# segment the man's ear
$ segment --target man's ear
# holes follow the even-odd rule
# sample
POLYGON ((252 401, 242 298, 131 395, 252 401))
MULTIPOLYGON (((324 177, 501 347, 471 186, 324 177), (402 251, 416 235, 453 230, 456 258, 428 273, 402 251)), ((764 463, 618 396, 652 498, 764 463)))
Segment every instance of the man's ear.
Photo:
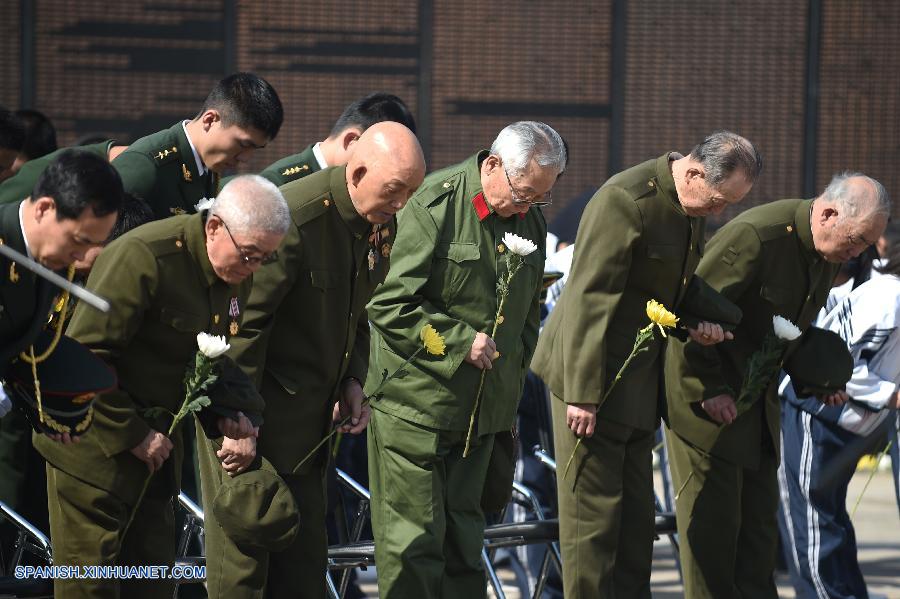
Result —
POLYGON ((364 165, 357 165, 351 173, 350 179, 351 183, 354 187, 358 187, 360 183, 367 173, 367 167, 364 165))
POLYGON ((347 151, 352 144, 359 140, 362 133, 361 129, 355 128, 347 128, 343 133, 341 137, 341 146, 344 151, 347 151))
POLYGON ((213 123, 221 121, 221 116, 217 109, 208 109, 200 116, 200 120, 203 125, 205 131, 208 131, 213 123))
POLYGON ((56 216, 56 204, 54 199, 49 196, 42 196, 33 202, 35 219, 39 222, 44 218, 48 216, 56 216))

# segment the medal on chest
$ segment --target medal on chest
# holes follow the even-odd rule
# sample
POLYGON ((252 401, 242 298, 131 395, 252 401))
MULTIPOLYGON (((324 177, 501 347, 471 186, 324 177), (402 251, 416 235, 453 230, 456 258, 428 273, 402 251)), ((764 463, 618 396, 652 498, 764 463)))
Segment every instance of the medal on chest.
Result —
POLYGON ((240 309, 238 299, 237 297, 232 297, 230 301, 229 314, 232 320, 229 326, 229 331, 231 336, 236 335, 239 331, 239 326, 237 320, 240 314, 240 309))

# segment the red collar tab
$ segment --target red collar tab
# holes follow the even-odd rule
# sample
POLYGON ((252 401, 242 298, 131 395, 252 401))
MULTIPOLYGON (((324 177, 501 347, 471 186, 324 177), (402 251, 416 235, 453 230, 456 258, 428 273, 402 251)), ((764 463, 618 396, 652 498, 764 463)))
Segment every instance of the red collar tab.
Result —
POLYGON ((480 222, 482 221, 490 215, 490 209, 489 209, 485 198, 482 191, 475 196, 471 200, 480 222))

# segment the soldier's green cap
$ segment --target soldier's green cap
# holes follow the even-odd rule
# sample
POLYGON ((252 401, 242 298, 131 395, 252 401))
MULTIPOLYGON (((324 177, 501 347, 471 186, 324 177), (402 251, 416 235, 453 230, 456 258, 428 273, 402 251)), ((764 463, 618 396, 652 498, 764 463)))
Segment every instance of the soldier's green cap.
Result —
MULTIPOLYGON (((41 406, 39 410, 35 392, 34 376, 30 362, 19 357, 11 365, 6 375, 8 393, 13 403, 23 410, 36 431, 51 434, 68 433, 74 437, 86 432, 92 422, 94 397, 98 394, 113 389, 118 382, 114 371, 88 348, 75 340, 62 335, 50 355, 37 363, 37 378, 40 386, 41 406)), ((56 332, 45 329, 32 345, 35 356, 40 357, 51 345, 56 332)))
POLYGON ((700 277, 695 275, 691 279, 681 303, 676 311, 680 324, 693 328, 697 327, 699 323, 704 321, 721 325, 724 330, 733 331, 741 321, 742 311, 739 307, 709 285, 700 277))
POLYGON ((846 343, 839 335, 831 331, 816 327, 809 327, 803 334, 796 349, 789 355, 784 364, 784 369, 791 377, 793 387, 797 397, 806 397, 814 395, 827 395, 843 389, 852 376, 854 364, 846 343))
POLYGON ((262 457, 256 459, 258 467, 232 477, 225 477, 214 498, 212 509, 218 523, 233 542, 270 551, 281 551, 292 543, 299 530, 299 512, 291 491, 272 465, 262 457))
POLYGON ((218 378, 207 391, 211 403, 198 414, 198 419, 204 431, 208 438, 214 439, 222 436, 217 423, 219 417, 226 417, 238 421, 238 412, 244 413, 254 426, 260 426, 263 421, 262 415, 264 407, 264 401, 250 377, 227 355, 223 355, 218 360, 218 378))

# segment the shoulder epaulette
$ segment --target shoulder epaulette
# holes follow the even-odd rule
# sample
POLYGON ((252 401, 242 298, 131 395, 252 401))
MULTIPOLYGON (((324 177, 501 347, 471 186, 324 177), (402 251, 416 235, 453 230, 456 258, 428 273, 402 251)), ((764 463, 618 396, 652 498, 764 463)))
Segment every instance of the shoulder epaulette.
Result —
POLYGON ((433 206, 440 202, 445 200, 455 193, 457 189, 462 183, 463 171, 452 175, 444 179, 436 181, 435 183, 426 189, 426 193, 422 195, 422 205, 429 207, 433 206))
POLYGON ((179 158, 177 146, 174 145, 166 147, 160 148, 154 152, 151 152, 151 156, 156 164, 160 165, 168 163, 179 158))
POLYGON ((657 182, 653 177, 648 179, 642 180, 635 183, 624 188, 626 192, 631 198, 635 200, 656 192, 657 188, 657 182))
POLYGON ((758 228, 757 231, 760 241, 765 242, 780 238, 789 236, 793 234, 795 230, 793 220, 787 220, 777 223, 772 223, 758 228))
POLYGON ((292 219, 298 227, 310 221, 327 212, 334 204, 334 203, 329 193, 325 193, 314 197, 292 210, 292 219))
POLYGON ((152 254, 157 257, 179 254, 186 251, 186 243, 182 236, 178 235, 172 235, 167 237, 145 241, 152 254))

